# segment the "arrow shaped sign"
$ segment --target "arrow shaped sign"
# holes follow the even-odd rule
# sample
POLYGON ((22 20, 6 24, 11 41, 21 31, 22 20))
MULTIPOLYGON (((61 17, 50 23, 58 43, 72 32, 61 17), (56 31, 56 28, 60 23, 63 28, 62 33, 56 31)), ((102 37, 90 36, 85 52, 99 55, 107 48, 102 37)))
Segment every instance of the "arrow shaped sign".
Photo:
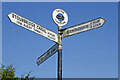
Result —
POLYGON ((98 18, 93 20, 80 24, 67 28, 63 29, 63 31, 62 38, 70 36, 76 34, 86 31, 96 28, 101 27, 105 22, 106 21, 102 18, 100 17, 98 18))
POLYGON ((58 43, 58 34, 55 33, 37 24, 27 19, 16 14, 12 12, 13 13, 8 14, 8 16, 11 21, 12 22, 27 29, 32 31, 45 37, 57 43, 58 43))
POLYGON ((56 44, 53 46, 42 55, 38 58, 36 63, 37 65, 38 66, 46 60, 51 56, 57 52, 58 50, 58 44, 56 44))

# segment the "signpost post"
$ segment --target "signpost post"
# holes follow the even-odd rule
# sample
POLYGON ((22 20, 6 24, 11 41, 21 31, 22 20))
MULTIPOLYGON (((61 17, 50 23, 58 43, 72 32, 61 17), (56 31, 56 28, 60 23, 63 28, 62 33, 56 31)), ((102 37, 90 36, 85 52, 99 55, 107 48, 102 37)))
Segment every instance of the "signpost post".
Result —
POLYGON ((104 19, 100 17, 96 19, 92 20, 89 21, 81 24, 76 25, 63 29, 62 30, 62 26, 66 25, 68 21, 68 16, 64 10, 60 9, 55 9, 53 12, 52 16, 54 21, 58 26, 58 31, 59 33, 57 34, 37 24, 25 18, 20 16, 15 13, 11 12, 13 13, 8 14, 8 16, 11 21, 12 22, 27 29, 32 31, 45 37, 57 43, 53 46, 42 55, 38 58, 36 63, 37 65, 38 66, 54 54, 58 51, 58 80, 62 80, 62 38, 63 38, 74 35, 75 34, 76 34, 86 31, 97 28, 102 27, 105 22, 105 20, 104 19))
POLYGON ((59 39, 58 53, 58 80, 62 80, 62 26, 66 25, 68 21, 68 16, 64 10, 60 9, 56 9, 52 12, 54 13, 52 14, 54 22, 58 25, 59 39))

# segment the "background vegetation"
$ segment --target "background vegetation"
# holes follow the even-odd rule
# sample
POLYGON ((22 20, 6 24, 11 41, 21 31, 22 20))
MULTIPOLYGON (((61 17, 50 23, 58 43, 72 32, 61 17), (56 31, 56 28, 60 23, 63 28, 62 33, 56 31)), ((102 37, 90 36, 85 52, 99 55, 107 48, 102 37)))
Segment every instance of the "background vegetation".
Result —
POLYGON ((32 80, 36 77, 30 77, 30 75, 31 71, 26 74, 22 74, 21 77, 16 77, 15 74, 15 67, 12 66, 14 65, 10 65, 6 66, 1 64, 0 73, 0 79, 5 80, 32 80))

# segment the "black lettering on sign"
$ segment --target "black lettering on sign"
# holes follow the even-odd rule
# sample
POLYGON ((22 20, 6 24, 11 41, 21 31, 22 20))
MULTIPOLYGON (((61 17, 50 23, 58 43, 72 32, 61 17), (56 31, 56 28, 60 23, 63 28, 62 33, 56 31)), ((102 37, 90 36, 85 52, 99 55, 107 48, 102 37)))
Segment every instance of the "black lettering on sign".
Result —
POLYGON ((24 19, 23 18, 23 22, 27 24, 28 24, 28 21, 24 19))
POLYGON ((89 28, 89 26, 87 25, 84 26, 87 28, 89 28))
POLYGON ((50 37, 48 34, 48 37, 54 40, 56 39, 54 37, 50 37))
POLYGON ((30 22, 28 22, 28 25, 32 25, 32 23, 30 22))
POLYGON ((82 26, 81 29, 82 31, 84 28, 84 26, 82 26))
POLYGON ((12 18, 14 18, 14 14, 12 14, 12 18))
POLYGON ((86 26, 83 26, 83 29, 86 29, 86 26))
POLYGON ((64 15, 64 11, 61 10, 57 10, 57 12, 62 12, 64 15))
POLYGON ((49 52, 48 50, 47 55, 50 55, 50 51, 49 52))
POLYGON ((22 18, 21 17, 21 22, 26 23, 23 21, 26 21, 22 18))
POLYGON ((22 25, 22 23, 18 21, 16 22, 20 25, 22 25))
POLYGON ((100 19, 96 19, 98 20, 93 21, 93 24, 101 22, 100 21, 100 19))
POLYGON ((80 27, 78 27, 78 31, 82 30, 82 28, 80 27))
POLYGON ((26 24, 22 25, 28 28, 28 26, 26 24))
POLYGON ((64 20, 63 22, 61 21, 59 22, 62 24, 66 23, 64 20))
POLYGON ((55 19, 56 22, 59 23, 61 22, 55 19))
POLYGON ((47 33, 53 37, 55 37, 55 35, 49 32, 47 33))
POLYGON ((41 62, 44 58, 45 57, 41 57, 41 62))
POLYGON ((55 48, 51 50, 51 52, 52 54, 55 50, 55 48))
POLYGON ((93 27, 96 27, 101 25, 101 23, 96 23, 98 24, 94 24, 93 27))
POLYGON ((32 27, 26 24, 23 25, 23 26, 28 28, 31 29, 32 29, 32 27))
POLYGON ((17 19, 16 18, 16 15, 14 14, 13 13, 13 18, 17 19))
POLYGON ((41 32, 34 28, 34 32, 35 30, 36 32, 41 33, 41 32))
POLYGON ((31 25, 34 27, 35 27, 35 24, 31 25))
POLYGON ((70 33, 74 32, 74 29, 70 30, 67 32, 70 33))
POLYGON ((86 25, 77 27, 77 28, 72 29, 68 31, 68 34, 71 33, 83 30, 89 28, 88 24, 86 25))
POLYGON ((46 33, 46 30, 41 27, 38 25, 37 24, 37 29, 45 33, 46 33))
POLYGON ((16 19, 19 20, 20 19, 19 16, 16 16, 16 19))
POLYGON ((90 28, 94 27, 93 26, 92 23, 93 25, 92 21, 90 24, 90 28))
POLYGON ((35 24, 34 23, 23 18, 15 14, 12 14, 12 18, 18 19, 16 20, 18 21, 25 24, 29 26, 35 27, 35 24))

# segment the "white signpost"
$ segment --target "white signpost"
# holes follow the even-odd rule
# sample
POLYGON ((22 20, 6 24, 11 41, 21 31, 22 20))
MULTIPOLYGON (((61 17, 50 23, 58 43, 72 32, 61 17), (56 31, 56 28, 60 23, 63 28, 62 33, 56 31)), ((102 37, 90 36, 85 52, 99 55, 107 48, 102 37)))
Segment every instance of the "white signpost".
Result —
POLYGON ((100 17, 100 18, 95 19, 84 23, 80 24, 67 28, 63 30, 62 38, 70 36, 76 34, 86 31, 96 28, 101 27, 105 22, 105 20, 104 19, 100 17))
POLYGON ((58 29, 59 33, 57 34, 37 24, 31 21, 16 14, 12 12, 13 13, 8 14, 9 19, 10 17, 11 22, 12 22, 27 29, 32 31, 45 37, 57 43, 53 46, 42 55, 38 58, 36 63, 37 65, 38 66, 46 60, 51 56, 57 52, 58 50, 58 80, 62 80, 62 38, 63 38, 76 34, 86 31, 96 28, 103 26, 103 25, 105 22, 105 20, 104 19, 100 17, 96 19, 80 24, 72 26, 68 28, 62 29, 62 26, 66 25, 68 21, 68 17, 65 11, 61 9, 57 9, 53 11, 52 18, 53 16, 53 21, 58 25, 58 29))
POLYGON ((57 52, 58 50, 58 44, 56 44, 53 46, 42 55, 38 58, 36 63, 37 65, 38 66, 46 60, 51 56, 57 52))
POLYGON ((27 19, 16 14, 12 12, 13 13, 8 14, 8 16, 11 21, 12 22, 27 29, 32 31, 45 37, 57 43, 58 43, 58 34, 55 33, 37 24, 27 19))
POLYGON ((52 17, 55 23, 59 26, 63 26, 67 24, 68 20, 68 16, 64 10, 60 9, 55 9, 53 12, 52 17), (61 21, 56 17, 60 15, 58 14, 61 14, 63 18, 63 20, 61 21))

